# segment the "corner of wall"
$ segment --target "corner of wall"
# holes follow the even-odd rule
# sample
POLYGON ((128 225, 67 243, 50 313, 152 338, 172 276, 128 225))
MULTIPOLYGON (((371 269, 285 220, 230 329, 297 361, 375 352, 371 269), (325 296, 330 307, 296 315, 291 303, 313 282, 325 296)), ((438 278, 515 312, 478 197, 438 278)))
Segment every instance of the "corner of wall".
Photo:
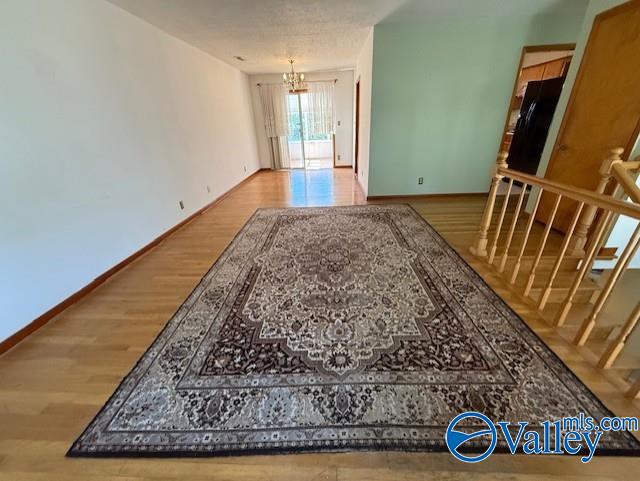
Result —
POLYGON ((369 167, 370 157, 370 136, 371 120, 373 60, 374 27, 371 27, 370 31, 362 47, 357 59, 354 75, 354 89, 356 82, 360 81, 359 143, 358 174, 358 181, 364 191, 365 197, 369 192, 369 185, 370 171, 369 167))

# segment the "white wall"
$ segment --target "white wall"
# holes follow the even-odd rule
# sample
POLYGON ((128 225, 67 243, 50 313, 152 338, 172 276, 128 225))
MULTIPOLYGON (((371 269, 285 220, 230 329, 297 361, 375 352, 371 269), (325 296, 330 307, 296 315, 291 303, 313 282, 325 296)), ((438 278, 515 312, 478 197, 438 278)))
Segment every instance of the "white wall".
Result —
POLYGON ((0 99, 0 341, 6 338, 259 168, 247 75, 102 0, 3 0, 0 4, 0 99), (185 210, 180 210, 177 201, 184 200, 185 210))
POLYGON ((358 56, 356 64, 354 83, 354 92, 355 90, 355 82, 360 81, 359 144, 358 175, 358 179, 366 196, 368 192, 370 138, 372 91, 373 51, 373 43, 374 31, 372 27, 371 30, 358 56))
MULTIPOLYGON (((343 71, 311 72, 305 72, 305 79, 310 81, 319 80, 338 79, 335 86, 335 97, 337 120, 341 123, 336 128, 336 166, 352 166, 353 146, 353 118, 354 114, 353 81, 353 71, 348 69, 343 71)), ((265 133, 263 112, 259 90, 258 83, 282 83, 282 74, 256 74, 250 76, 254 117, 254 121, 261 167, 266 168, 271 168, 268 140, 265 133)))

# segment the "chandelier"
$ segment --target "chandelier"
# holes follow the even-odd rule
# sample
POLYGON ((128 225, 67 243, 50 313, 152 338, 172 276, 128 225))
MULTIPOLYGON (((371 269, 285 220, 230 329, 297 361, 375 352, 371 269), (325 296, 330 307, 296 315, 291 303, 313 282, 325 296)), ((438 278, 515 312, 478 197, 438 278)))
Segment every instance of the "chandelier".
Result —
POLYGON ((306 85, 304 82, 304 74, 295 72, 293 68, 294 60, 290 58, 289 62, 291 66, 291 71, 283 73, 283 78, 285 86, 291 91, 295 91, 305 89, 306 85))

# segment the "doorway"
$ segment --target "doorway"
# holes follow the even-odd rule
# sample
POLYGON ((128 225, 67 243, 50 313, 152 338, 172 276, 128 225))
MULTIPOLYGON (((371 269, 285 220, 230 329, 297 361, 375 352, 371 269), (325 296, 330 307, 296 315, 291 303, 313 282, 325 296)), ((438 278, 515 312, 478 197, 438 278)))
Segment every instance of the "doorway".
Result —
POLYGON ((289 152, 290 168, 295 169, 326 169, 333 168, 335 163, 334 156, 335 134, 313 132, 311 125, 313 113, 308 91, 289 92, 287 99, 287 111, 289 126, 289 135, 287 139, 289 152))
POLYGON ((544 46, 525 46, 522 51, 519 67, 505 123, 500 150, 508 153, 507 161, 509 168, 529 174, 536 174, 550 126, 565 80, 575 46, 574 44, 561 44, 544 46))

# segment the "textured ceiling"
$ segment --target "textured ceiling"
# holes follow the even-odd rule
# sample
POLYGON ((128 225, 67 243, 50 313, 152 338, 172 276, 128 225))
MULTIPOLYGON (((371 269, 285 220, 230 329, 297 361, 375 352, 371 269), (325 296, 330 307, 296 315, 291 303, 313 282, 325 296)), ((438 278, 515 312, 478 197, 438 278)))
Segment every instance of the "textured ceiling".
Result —
POLYGON ((349 68, 353 66, 371 26, 377 23, 406 0, 152 0, 108 0, 120 7, 177 37, 248 73, 272 73, 287 70, 287 61, 290 56, 295 59, 297 70, 308 71, 349 68), (236 61, 235 56, 246 58, 245 62, 236 61))
POLYGON ((439 21, 464 18, 469 19, 484 17, 505 17, 523 15, 549 15, 568 14, 583 15, 590 0, 408 0, 400 5, 381 21, 385 23, 421 21, 428 19, 439 21))
POLYGON ((589 0, 108 0, 142 19, 248 73, 278 73, 288 69, 287 59, 291 57, 296 60, 296 69, 302 71, 330 70, 354 67, 356 59, 371 26, 379 23, 406 22, 480 16, 503 16, 525 14, 553 14, 568 10, 584 9, 589 0), (245 62, 237 61, 234 56, 246 58, 245 62))

